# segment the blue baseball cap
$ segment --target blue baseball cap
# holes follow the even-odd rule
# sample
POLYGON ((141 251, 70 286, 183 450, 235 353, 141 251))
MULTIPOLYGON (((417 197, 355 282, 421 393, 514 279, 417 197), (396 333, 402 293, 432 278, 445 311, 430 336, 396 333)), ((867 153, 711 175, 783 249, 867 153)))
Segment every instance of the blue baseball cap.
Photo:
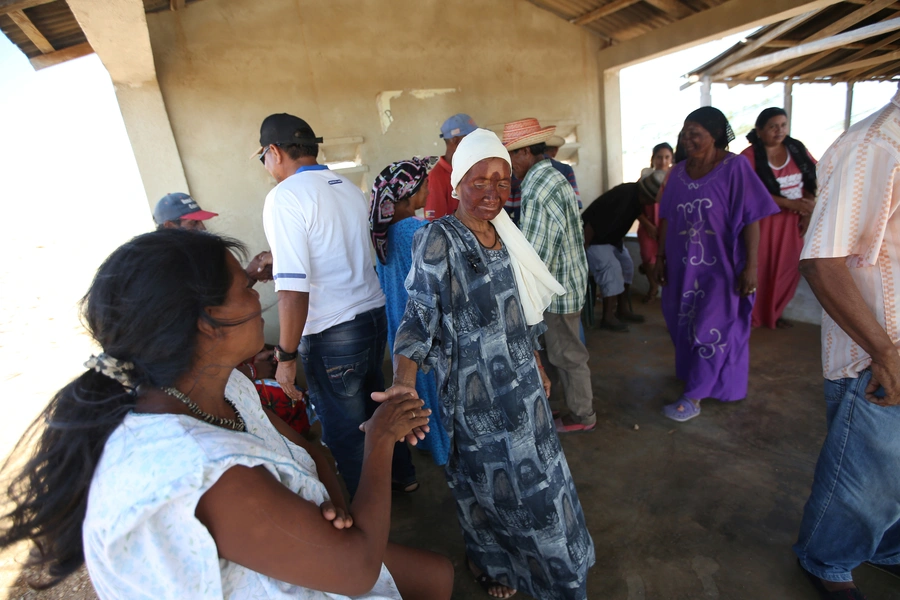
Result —
POLYGON ((455 137, 464 137, 478 128, 473 119, 468 115, 463 113, 459 113, 448 118, 441 127, 441 133, 439 137, 445 139, 449 139, 455 137))
POLYGON ((153 217, 157 225, 162 225, 167 221, 173 221, 181 219, 203 221, 218 216, 218 214, 202 210, 193 198, 184 193, 170 193, 158 201, 153 211, 153 217))

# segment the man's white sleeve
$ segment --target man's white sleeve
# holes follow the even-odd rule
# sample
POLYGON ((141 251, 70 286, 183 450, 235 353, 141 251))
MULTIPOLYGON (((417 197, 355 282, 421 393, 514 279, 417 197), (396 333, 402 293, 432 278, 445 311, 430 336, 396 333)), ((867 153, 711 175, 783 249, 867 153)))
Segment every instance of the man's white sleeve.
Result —
POLYGON ((273 271, 276 291, 310 292, 309 254, 308 237, 309 231, 307 219, 300 202, 292 192, 282 189, 275 189, 272 194, 270 210, 265 212, 264 225, 269 244, 273 254, 273 271))

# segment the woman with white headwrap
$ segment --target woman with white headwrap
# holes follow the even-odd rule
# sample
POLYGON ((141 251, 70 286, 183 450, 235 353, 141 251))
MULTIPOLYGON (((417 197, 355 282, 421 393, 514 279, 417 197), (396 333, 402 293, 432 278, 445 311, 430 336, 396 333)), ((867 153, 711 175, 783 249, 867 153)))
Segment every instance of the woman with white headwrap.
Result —
POLYGON ((436 370, 441 418, 450 439, 450 454, 445 473, 457 503, 470 568, 488 595, 505 599, 520 589, 536 598, 585 599, 587 571, 594 562, 594 549, 567 463, 558 440, 547 400, 550 385, 537 356, 538 337, 545 329, 541 317, 553 294, 565 292, 502 209, 509 195, 511 167, 508 153, 494 133, 480 128, 463 139, 454 155, 451 182, 460 201, 457 211, 420 229, 414 238, 412 270, 405 282, 410 298, 394 344, 394 385, 375 400, 414 392, 416 370, 436 370))

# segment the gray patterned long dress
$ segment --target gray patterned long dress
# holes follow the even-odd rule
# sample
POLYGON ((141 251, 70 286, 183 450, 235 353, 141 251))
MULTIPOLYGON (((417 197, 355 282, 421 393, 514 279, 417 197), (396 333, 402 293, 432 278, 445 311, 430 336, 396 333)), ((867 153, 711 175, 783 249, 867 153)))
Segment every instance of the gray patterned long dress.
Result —
POLYGON ((444 471, 455 499, 468 556, 494 579, 540 599, 585 599, 587 572, 594 562, 594 549, 567 462, 557 437, 533 353, 545 325, 526 326, 507 250, 485 250, 471 232, 453 216, 446 216, 417 231, 413 246, 413 267, 406 282, 410 298, 395 340, 394 353, 410 358, 426 370, 436 370, 442 421, 450 437, 450 457, 444 471))

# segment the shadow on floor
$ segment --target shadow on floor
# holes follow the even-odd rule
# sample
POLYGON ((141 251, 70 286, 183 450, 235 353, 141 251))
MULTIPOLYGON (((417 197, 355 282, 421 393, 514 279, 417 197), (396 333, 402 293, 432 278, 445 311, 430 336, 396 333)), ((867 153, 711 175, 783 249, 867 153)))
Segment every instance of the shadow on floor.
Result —
MULTIPOLYGON (((589 575, 588 598, 608 600, 765 599, 815 600, 816 596, 797 566, 791 549, 811 482, 815 462, 825 431, 818 327, 799 323, 791 330, 757 330, 752 335, 750 385, 747 399, 738 403, 703 402, 701 416, 681 425, 661 416, 661 406, 678 398, 682 387, 674 375, 674 352, 659 310, 659 302, 634 307, 649 318, 626 334, 595 330, 586 332, 599 426, 594 432, 563 435, 562 441, 596 547, 597 562, 589 575)), ((452 558, 457 571, 454 599, 487 598, 465 569, 463 545, 452 500, 441 471, 425 453, 413 452, 422 488, 412 495, 394 495, 392 540, 440 552, 452 558)), ((871 600, 900 600, 900 581, 864 566, 854 573, 858 584, 871 600)))

